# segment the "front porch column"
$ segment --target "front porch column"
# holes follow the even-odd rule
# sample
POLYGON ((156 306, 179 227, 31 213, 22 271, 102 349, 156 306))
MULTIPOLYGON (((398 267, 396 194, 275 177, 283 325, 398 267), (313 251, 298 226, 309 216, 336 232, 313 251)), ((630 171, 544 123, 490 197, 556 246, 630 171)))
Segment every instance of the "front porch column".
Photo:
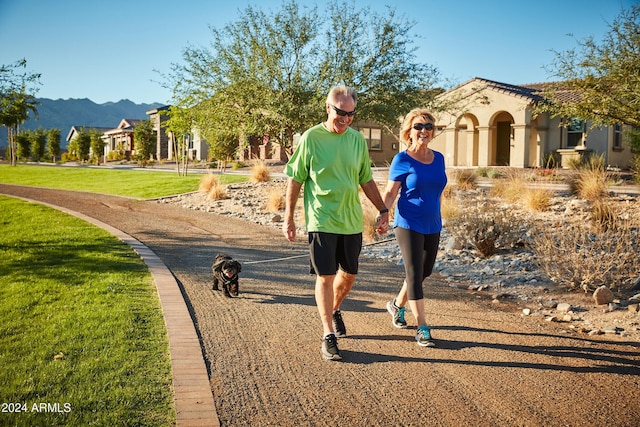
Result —
POLYGON ((530 134, 530 127, 525 124, 512 124, 511 126, 513 134, 513 138, 511 142, 510 159, 510 166, 522 168, 529 166, 529 156, 530 134))
POLYGON ((492 157, 491 154, 491 128, 488 126, 478 126, 478 166, 482 167, 486 167, 490 165, 492 157))

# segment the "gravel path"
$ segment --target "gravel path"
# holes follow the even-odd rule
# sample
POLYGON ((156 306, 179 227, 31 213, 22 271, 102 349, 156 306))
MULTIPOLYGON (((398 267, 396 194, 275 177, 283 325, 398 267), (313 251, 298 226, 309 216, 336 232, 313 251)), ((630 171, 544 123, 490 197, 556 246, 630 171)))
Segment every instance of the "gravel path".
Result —
MULTIPOLYGON (((309 276, 306 257, 271 263, 252 262, 306 253, 303 243, 289 245, 277 230, 233 218, 167 204, 109 196, 4 185, 0 184, 0 193, 12 194, 63 206, 108 223, 141 241, 155 252, 173 272, 184 288, 209 366, 210 382, 222 426, 288 426, 311 425, 387 426, 462 425, 487 426, 636 426, 640 417, 640 345, 621 337, 586 337, 541 319, 521 316, 519 309, 505 301, 496 308, 488 297, 451 287, 436 275, 427 283, 427 316, 435 327, 436 348, 419 348, 413 340, 414 329, 399 330, 392 327, 384 305, 396 291, 403 274, 400 265, 363 256, 361 271, 354 289, 342 307, 349 337, 339 340, 344 362, 326 362, 320 356, 320 325, 313 297, 313 277, 309 276), (245 263, 241 276, 240 298, 230 300, 211 290, 211 263, 218 252, 225 252, 245 263)), ((414 326, 411 314, 406 319, 414 326)))

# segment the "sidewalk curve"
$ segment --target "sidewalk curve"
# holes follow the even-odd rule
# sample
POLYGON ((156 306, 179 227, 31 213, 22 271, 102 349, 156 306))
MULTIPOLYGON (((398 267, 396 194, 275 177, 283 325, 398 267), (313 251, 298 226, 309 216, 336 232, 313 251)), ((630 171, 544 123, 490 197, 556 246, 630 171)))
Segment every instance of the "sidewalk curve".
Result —
POLYGON ((157 255, 150 249, 133 237, 105 223, 75 211, 51 204, 26 198, 9 195, 29 202, 41 204, 77 217, 93 224, 107 231, 130 246, 145 262, 153 277, 161 303, 168 336, 172 370, 177 427, 220 426, 210 385, 205 362, 197 333, 179 285, 171 272, 157 255))

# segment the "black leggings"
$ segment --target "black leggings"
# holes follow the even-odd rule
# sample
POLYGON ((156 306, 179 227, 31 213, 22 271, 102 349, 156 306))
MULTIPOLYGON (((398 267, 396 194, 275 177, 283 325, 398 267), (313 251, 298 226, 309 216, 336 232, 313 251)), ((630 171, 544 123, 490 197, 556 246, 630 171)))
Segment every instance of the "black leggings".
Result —
POLYGON ((398 243, 400 247, 405 269, 407 288, 407 295, 409 300, 419 300, 424 298, 422 283, 425 278, 431 275, 436 258, 440 239, 440 233, 430 234, 424 234, 400 227, 396 227, 395 232, 398 243))

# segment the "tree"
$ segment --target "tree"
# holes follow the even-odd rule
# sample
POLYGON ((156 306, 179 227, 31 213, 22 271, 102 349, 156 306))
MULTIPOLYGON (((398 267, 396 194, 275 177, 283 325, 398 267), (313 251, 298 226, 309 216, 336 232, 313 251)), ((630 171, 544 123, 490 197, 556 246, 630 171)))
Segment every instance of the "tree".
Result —
MULTIPOLYGON (((77 135, 73 140, 74 144, 73 145, 74 150, 73 157, 78 160, 82 162, 87 161, 89 157, 91 145, 91 137, 90 132, 82 128, 77 135)), ((68 149, 71 150, 71 148, 68 149)))
POLYGON ((100 163, 100 159, 104 154, 104 148, 105 144, 102 138, 102 133, 95 129, 91 129, 88 133, 89 133, 90 144, 91 162, 98 164, 100 163))
POLYGON ((169 118, 164 124, 169 133, 169 136, 173 143, 173 157, 175 158, 177 170, 179 176, 186 176, 188 167, 188 143, 194 128, 195 124, 192 110, 187 108, 182 108, 178 106, 173 106, 161 113, 169 116, 169 118))
POLYGON ((9 152, 11 159, 11 164, 16 166, 17 156, 17 144, 16 137, 18 133, 18 126, 26 121, 30 112, 37 114, 36 105, 38 105, 34 95, 38 90, 32 86, 39 83, 40 74, 24 71, 20 73, 19 69, 26 69, 27 63, 26 59, 22 59, 10 65, 4 65, 0 66, 0 125, 7 126, 8 134, 9 152))
POLYGON ((31 154, 31 148, 30 139, 31 131, 24 131, 14 136, 14 142, 15 146, 14 155, 17 161, 18 158, 23 161, 27 161, 31 154))
POLYGON ((143 167, 147 165, 155 151, 156 145, 156 134, 153 127, 153 124, 149 118, 137 124, 134 130, 134 138, 136 149, 136 159, 143 167))
POLYGON ((60 158, 60 139, 61 133, 60 129, 54 128, 48 129, 47 137, 47 141, 48 153, 51 158, 53 163, 56 163, 56 158, 60 158))
POLYGON ((591 126, 610 125, 620 122, 640 129, 640 4, 635 4, 630 9, 622 11, 609 26, 610 30, 600 43, 592 37, 577 41, 577 47, 564 52, 555 51, 555 60, 548 68, 554 77, 559 78, 562 82, 548 85, 545 96, 550 101, 539 106, 538 111, 548 112, 553 116, 576 117, 589 121, 591 126), (570 101, 566 102, 567 92, 572 94, 570 101))
POLYGON ((32 161, 36 162, 40 162, 44 158, 46 147, 47 137, 46 133, 42 128, 38 128, 37 130, 30 132, 29 136, 30 144, 30 153, 32 161))
POLYGON ((330 87, 343 83, 354 87, 360 95, 358 106, 358 120, 376 120, 389 130, 398 128, 398 118, 414 107, 425 104, 425 92, 438 78, 434 68, 416 62, 411 31, 415 23, 397 15, 393 8, 383 15, 372 12, 370 8, 356 9, 354 5, 331 0, 319 12, 317 7, 302 7, 294 0, 283 2, 281 9, 269 14, 251 6, 242 11, 238 20, 220 29, 211 28, 213 39, 209 47, 187 47, 183 52, 183 64, 173 64, 165 85, 173 90, 174 104, 182 108, 195 109, 195 125, 204 131, 210 144, 225 143, 231 135, 240 142, 245 135, 269 135, 271 141, 282 145, 290 153, 294 134, 322 120, 325 114, 323 102, 330 87))

